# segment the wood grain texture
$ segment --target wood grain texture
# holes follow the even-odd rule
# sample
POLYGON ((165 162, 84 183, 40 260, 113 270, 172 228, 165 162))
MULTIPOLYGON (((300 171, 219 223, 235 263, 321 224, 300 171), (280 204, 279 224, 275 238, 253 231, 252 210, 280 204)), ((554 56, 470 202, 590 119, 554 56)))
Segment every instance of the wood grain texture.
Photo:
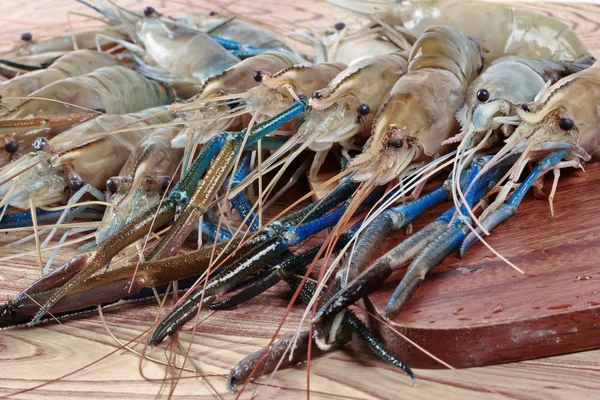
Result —
MULTIPOLYGON (((333 353, 311 363, 310 385, 312 398, 354 398, 401 399, 460 398, 578 399, 595 398, 600 388, 600 350, 530 361, 459 371, 417 369, 417 387, 411 387, 407 378, 371 355, 360 343, 355 342, 349 349, 333 353)), ((74 371, 95 361, 101 361, 55 383, 12 397, 21 399, 46 398, 128 399, 168 397, 169 387, 148 379, 161 380, 164 376, 165 367, 144 361, 141 375, 139 370, 140 358, 124 351, 109 335, 95 312, 63 320, 62 324, 47 323, 35 329, 13 329, 0 332, 0 396, 43 383, 74 371)), ((182 379, 173 394, 173 398, 235 398, 225 391, 225 375, 234 363, 267 343, 281 318, 290 293, 282 284, 238 310, 201 315, 202 321, 194 338, 190 356, 206 375, 221 375, 202 378, 182 379)), ((570 274, 567 281, 557 280, 556 285, 581 284, 582 299, 560 299, 555 304, 575 304, 580 301, 593 301, 593 286, 599 282, 593 257, 598 247, 589 231, 568 234, 549 230, 566 218, 586 218, 592 225, 594 218, 593 209, 586 208, 586 198, 581 192, 568 192, 570 187, 593 189, 600 178, 600 167, 593 166, 585 175, 578 171, 562 181, 557 198, 557 215, 554 221, 549 220, 547 203, 527 198, 518 216, 497 231, 494 245, 507 252, 517 243, 526 271, 530 262, 554 258, 568 261, 577 254, 594 268, 581 272, 594 277, 589 281, 570 282, 576 277, 570 274), (566 193, 578 193, 573 198, 584 215, 579 214, 566 193), (548 243, 558 244, 548 254, 539 251, 548 243), (567 252, 560 246, 577 245, 573 251, 567 252), (554 236, 565 239, 564 243, 550 242, 554 236), (590 250, 583 243, 593 245, 590 250)), ((246 0, 227 2, 179 2, 127 0, 119 3, 138 10, 150 4, 160 10, 197 9, 200 13, 227 4, 238 13, 256 17, 284 26, 315 27, 331 21, 338 12, 323 3, 266 0, 261 2, 246 0)), ((66 0, 9 0, 2 3, 4 12, 0 20, 0 46, 6 47, 24 31, 31 31, 37 38, 68 31, 65 14, 69 10, 87 12, 82 5, 66 0)), ((524 281, 543 277, 513 278, 512 270, 494 265, 496 261, 478 245, 463 261, 449 260, 438 273, 450 277, 450 282, 460 282, 461 278, 478 279, 478 268, 494 269, 502 282, 511 282, 510 293, 501 302, 507 312, 509 306, 527 307, 530 296, 533 283, 524 285, 524 281)), ((104 312, 111 332, 124 343, 133 340, 153 324, 158 308, 155 302, 148 301, 141 304, 122 304, 104 312)), ((599 8, 593 5, 527 4, 525 6, 560 17, 573 25, 596 55, 600 55, 599 8)), ((434 311, 442 293, 465 309, 457 315, 431 316, 438 326, 450 327, 467 314, 481 318, 487 314, 476 314, 449 293, 458 287, 463 289, 462 295, 470 295, 469 304, 481 303, 480 308, 493 312, 497 299, 485 300, 485 293, 468 293, 465 287, 456 283, 428 296, 419 296, 411 306, 415 312, 427 300, 434 311)), ((242 398, 250 398, 255 389, 259 398, 306 398, 306 365, 295 369, 278 372, 270 383, 283 389, 261 385, 251 387, 242 398)), ((0 262, 0 297, 9 296, 40 275, 33 254, 25 254, 15 260, 0 262)), ((292 332, 298 322, 302 308, 297 306, 282 331, 282 335, 292 332)), ((64 261, 76 252, 74 248, 61 252, 56 263, 64 261)), ((77 29, 89 27, 90 23, 74 17, 73 27, 77 29)), ((547 307, 554 304, 561 291, 549 291, 547 307)), ((156 358, 165 359, 164 348, 148 350, 156 358)), ((13 241, 16 235, 0 236, 0 246, 13 241)), ((3 247, 0 257, 24 250, 3 247)), ((185 348, 190 337, 189 326, 182 337, 185 348)), ((547 274, 557 272, 557 263, 547 274)), ((414 314, 416 321, 425 317, 414 314)), ((142 337, 133 342, 145 342, 142 337)))

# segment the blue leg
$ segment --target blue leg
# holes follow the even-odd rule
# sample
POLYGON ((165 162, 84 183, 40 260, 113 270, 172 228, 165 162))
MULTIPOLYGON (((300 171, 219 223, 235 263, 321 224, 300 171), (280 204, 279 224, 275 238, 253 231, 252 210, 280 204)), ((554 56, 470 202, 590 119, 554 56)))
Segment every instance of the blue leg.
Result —
POLYGON ((270 51, 269 49, 258 49, 257 48, 253 49, 233 50, 230 53, 237 57, 243 60, 265 52, 270 51))
MULTIPOLYGON (((246 221, 246 225, 250 228, 251 231, 256 231, 260 228, 258 223, 259 219, 257 215, 252 210, 252 206, 242 193, 241 193, 232 198, 231 202, 242 218, 246 221)), ((251 152, 246 152, 242 157, 238 169, 233 176, 232 185, 234 187, 238 184, 249 174, 250 170, 251 152)))
MULTIPOLYGON (((514 192, 508 201, 487 217, 482 223, 486 230, 489 232, 515 214, 526 193, 541 174, 550 169, 557 164, 569 154, 568 150, 561 150, 549 154, 540 161, 534 169, 523 182, 514 192)), ((480 239, 472 231, 466 238, 460 247, 460 254, 462 255, 480 239)), ((480 236, 484 233, 478 228, 477 232, 480 236)))
MULTIPOLYGON (((33 226, 33 222, 30 212, 22 212, 13 214, 5 215, 0 223, 0 229, 7 229, 33 226)), ((36 213, 36 219, 38 224, 45 224, 57 221, 63 213, 63 210, 51 211, 38 210, 36 213)), ((78 211, 77 214, 83 218, 96 221, 101 219, 104 212, 96 209, 87 208, 87 209, 78 211)))

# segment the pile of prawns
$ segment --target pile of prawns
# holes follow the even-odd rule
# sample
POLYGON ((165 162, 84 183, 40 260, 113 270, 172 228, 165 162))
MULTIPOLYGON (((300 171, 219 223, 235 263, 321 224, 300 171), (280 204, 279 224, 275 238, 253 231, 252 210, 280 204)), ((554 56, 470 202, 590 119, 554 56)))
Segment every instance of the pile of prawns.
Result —
POLYGON ((356 333, 375 354, 416 379, 399 354, 392 354, 349 307, 378 289, 395 272, 407 267, 385 310, 385 318, 396 319, 430 270, 453 251, 463 253, 514 214, 528 190, 552 171, 554 179, 549 199, 551 208, 562 168, 579 168, 600 156, 600 68, 575 33, 564 23, 533 12, 477 1, 441 1, 415 2, 328 0, 358 18, 313 31, 294 31, 286 37, 314 47, 316 56, 305 56, 264 28, 239 19, 195 15, 173 18, 147 6, 142 13, 125 9, 108 0, 98 0, 92 4, 80 0, 106 20, 106 28, 38 41, 24 33, 18 46, 0 55, 0 134, 4 144, 0 151, 0 229, 33 226, 34 234, 19 241, 35 240, 42 276, 0 306, 0 327, 29 326, 120 302, 167 295, 175 287, 186 292, 150 330, 149 345, 177 339, 176 333, 203 311, 235 308, 284 280, 294 293, 290 306, 298 298, 307 305, 302 321, 310 326, 243 359, 229 372, 228 388, 307 359, 312 342, 322 352, 340 348, 356 333), (334 185, 325 196, 302 207, 313 193, 298 199, 269 222, 262 214, 304 174, 313 182, 326 160, 339 160, 339 172, 322 186, 334 185), (405 228, 423 212, 442 202, 450 202, 448 211, 374 261, 380 243, 394 231, 405 228), (62 244, 86 242, 75 257, 58 267, 52 264, 62 244), (425 183, 441 173, 448 177, 439 188, 424 194, 425 183), (329 230, 321 245, 300 250, 312 237, 329 230), (59 229, 69 228, 54 247, 50 244, 59 229), (93 221, 90 225, 71 223, 74 219, 93 221), (41 254, 53 250, 44 265, 41 254), (111 265, 118 258, 126 265, 111 265))

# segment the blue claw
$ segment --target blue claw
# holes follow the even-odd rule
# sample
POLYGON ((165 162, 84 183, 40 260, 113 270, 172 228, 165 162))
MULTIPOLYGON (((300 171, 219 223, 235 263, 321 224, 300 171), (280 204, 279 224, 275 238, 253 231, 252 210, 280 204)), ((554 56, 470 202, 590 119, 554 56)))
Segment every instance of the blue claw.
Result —
POLYGON ((228 231, 222 226, 220 228, 213 224, 208 221, 202 220, 202 230, 201 234, 207 237, 211 241, 223 242, 232 239, 232 234, 228 231), (218 232, 218 239, 217 236, 217 230, 218 232))
MULTIPOLYGON (((390 298, 385 310, 385 316, 390 319, 396 318, 401 312, 414 292, 425 278, 426 274, 434 268, 449 254, 459 249, 466 235, 467 229, 466 224, 469 220, 465 204, 461 208, 462 218, 456 218, 448 228, 441 232, 434 229, 428 239, 429 243, 413 260, 409 266, 405 275, 390 298)), ((487 174, 474 184, 470 191, 465 194, 466 203, 471 207, 484 196, 490 186, 499 180, 503 173, 503 169, 497 169, 487 174)), ((451 221, 456 211, 455 206, 444 212, 431 226, 438 224, 446 225, 451 221)), ((479 164, 471 170, 467 181, 467 185, 473 182, 483 164, 479 164)))
MULTIPOLYGON (((242 193, 241 193, 231 199, 231 203, 245 221, 246 224, 252 232, 259 230, 259 218, 252 210, 252 206, 242 193)), ((234 187, 242 181, 250 172, 251 152, 246 152, 241 159, 238 168, 233 177, 232 183, 232 187, 234 187)))
MULTIPOLYGON (((489 232, 514 215, 527 192, 540 175, 557 164, 569 154, 568 150, 559 150, 551 153, 544 157, 511 196, 508 201, 491 214, 482 222, 482 226, 489 232)), ((479 241, 479 237, 483 236, 483 232, 479 227, 476 234, 472 232, 466 237, 460 248, 460 256, 464 255, 469 248, 479 241)))
MULTIPOLYGON (((0 229, 9 229, 33 226, 33 222, 30 212, 23 212, 14 214, 4 215, 0 224, 0 229)), ((64 210, 52 211, 48 211, 38 210, 36 213, 36 219, 38 224, 42 224, 54 222, 58 220, 62 214, 64 210)), ((86 209, 82 211, 77 211, 77 216, 88 220, 97 221, 102 219, 104 212, 96 209, 86 209)))

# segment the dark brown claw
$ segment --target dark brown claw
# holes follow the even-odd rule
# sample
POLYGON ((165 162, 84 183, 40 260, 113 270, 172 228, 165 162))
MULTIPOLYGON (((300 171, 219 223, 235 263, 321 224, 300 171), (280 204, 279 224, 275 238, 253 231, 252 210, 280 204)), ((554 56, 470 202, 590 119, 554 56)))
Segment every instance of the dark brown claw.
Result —
MULTIPOLYGON (((230 371, 228 379, 228 389, 234 392, 236 384, 246 382, 250 376, 257 377, 274 372, 278 368, 286 368, 294 366, 307 360, 310 331, 308 330, 300 333, 293 347, 292 358, 285 354, 295 335, 291 335, 279 340, 274 343, 266 350, 262 349, 245 357, 230 371), (260 365, 254 373, 254 370, 260 360, 260 365)), ((313 354, 310 356, 317 357, 324 353, 315 346, 312 348, 313 354)), ((335 346, 333 346, 331 350, 339 348, 338 341, 335 346)))

